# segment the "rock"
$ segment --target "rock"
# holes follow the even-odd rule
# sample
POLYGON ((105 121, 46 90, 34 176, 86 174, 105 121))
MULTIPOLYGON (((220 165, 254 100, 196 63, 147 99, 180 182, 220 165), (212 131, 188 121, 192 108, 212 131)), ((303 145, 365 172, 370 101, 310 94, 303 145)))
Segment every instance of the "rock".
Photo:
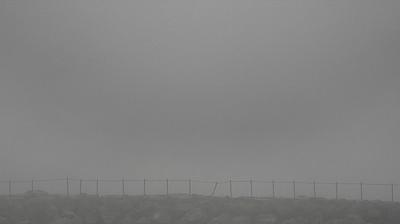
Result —
POLYGON ((64 217, 60 218, 59 218, 52 222, 52 224, 82 224, 82 222, 80 220, 76 219, 71 219, 64 217))
POLYGON ((181 218, 181 222, 184 223, 194 223, 202 221, 206 219, 207 218, 205 213, 199 208, 195 208, 185 213, 185 215, 181 218))
POLYGON ((195 207, 193 203, 187 202, 181 202, 183 203, 178 203, 175 208, 177 211, 186 213, 187 212, 192 210, 196 208, 195 207))
POLYGON ((61 217, 69 219, 74 219, 79 217, 73 212, 68 210, 64 210, 61 215, 61 217))
POLYGON ((34 190, 32 191, 28 191, 24 193, 24 196, 27 197, 44 197, 49 196, 49 193, 41 190, 34 190))
POLYGON ((84 223, 87 224, 97 224, 99 222, 99 218, 98 217, 90 216, 86 216, 84 220, 84 223))
POLYGON ((16 223, 20 224, 30 224, 32 223, 28 220, 22 220, 16 223))
POLYGON ((349 223, 354 224, 364 224, 366 223, 359 215, 351 214, 349 215, 346 217, 345 216, 344 223, 348 224, 347 223, 351 224, 349 223))
POLYGON ((38 197, 34 197, 25 198, 24 200, 23 209, 23 213, 21 213, 22 216, 33 223, 49 223, 57 218, 58 218, 58 212, 57 208, 53 205, 51 199, 47 197, 38 197))
POLYGON ((158 211, 154 213, 152 217, 152 221, 158 223, 162 224, 166 224, 171 223, 172 219, 171 215, 166 211, 158 211))
POLYGON ((100 217, 104 224, 111 224, 115 222, 118 218, 120 214, 119 213, 118 211, 111 211, 110 208, 103 207, 99 209, 100 215, 100 217))
POLYGON ((122 219, 120 224, 133 224, 138 223, 134 221, 131 216, 127 215, 129 216, 126 216, 122 219))
POLYGON ((111 213, 109 212, 105 212, 107 213, 102 213, 101 216, 102 221, 106 224, 111 224, 115 221, 116 217, 116 214, 111 213))
POLYGON ((325 223, 327 224, 345 224, 345 221, 342 219, 332 219, 334 220, 330 220, 325 223))
POLYGON ((83 219, 85 224, 95 224, 99 223, 99 222, 101 219, 97 214, 93 213, 86 213, 85 215, 84 213, 83 219))
POLYGON ((368 218, 373 219, 378 219, 380 218, 382 214, 381 213, 378 209, 373 208, 369 208, 371 209, 368 209, 367 214, 368 218))
POLYGON ((272 214, 265 214, 267 215, 262 215, 258 216, 255 218, 255 222, 253 223, 258 224, 275 224, 277 221, 278 220, 276 216, 272 214))
POLYGON ((233 224, 250 224, 251 222, 251 221, 250 217, 244 216, 236 216, 238 217, 234 217, 231 222, 233 224))
POLYGON ((301 218, 293 218, 287 219, 282 222, 282 224, 308 224, 310 223, 309 220, 308 220, 304 218, 300 217, 301 218))
POLYGON ((8 223, 7 218, 0 216, 0 224, 7 224, 8 223))
POLYGON ((139 218, 136 222, 136 224, 150 224, 151 222, 151 220, 146 217, 143 217, 139 218))
POLYGON ((66 211, 63 211, 59 218, 55 219, 52 223, 53 224, 81 224, 83 223, 81 219, 73 212, 68 210, 64 210, 66 211))
POLYGON ((228 214, 222 214, 218 216, 213 218, 210 222, 207 223, 209 224, 230 224, 232 219, 231 218, 228 214))

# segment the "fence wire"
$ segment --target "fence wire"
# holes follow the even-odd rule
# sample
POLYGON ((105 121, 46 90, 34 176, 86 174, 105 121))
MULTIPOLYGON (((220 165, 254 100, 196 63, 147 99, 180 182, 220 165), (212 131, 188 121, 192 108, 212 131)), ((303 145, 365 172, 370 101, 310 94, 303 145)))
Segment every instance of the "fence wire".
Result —
POLYGON ((129 178, 113 179, 106 179, 100 178, 88 179, 68 178, 39 179, 23 180, 19 179, 13 180, 0 180, 0 194, 12 196, 31 192, 42 191, 52 194, 67 195, 78 195, 82 194, 95 195, 194 195, 220 196, 237 197, 266 198, 317 198, 340 199, 363 200, 400 201, 400 189, 399 184, 389 183, 340 182, 297 181, 284 181, 249 179, 232 179, 219 181, 211 180, 187 179, 154 179, 150 178, 136 179, 129 178))

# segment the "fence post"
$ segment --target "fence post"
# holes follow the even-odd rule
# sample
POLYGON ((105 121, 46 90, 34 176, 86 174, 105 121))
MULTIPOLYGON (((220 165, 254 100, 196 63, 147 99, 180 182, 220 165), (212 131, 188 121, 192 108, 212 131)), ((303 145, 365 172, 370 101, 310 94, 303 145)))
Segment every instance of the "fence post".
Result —
POLYGON ((335 183, 335 187, 336 193, 335 191, 336 195, 335 193, 336 198, 335 196, 336 200, 338 200, 338 182, 335 183))
POLYGON ((166 194, 168 197, 169 193, 169 181, 167 177, 166 182, 166 194))
POLYGON ((9 183, 9 196, 13 195, 12 194, 12 189, 11 191, 12 186, 12 182, 10 178, 9 183))
POLYGON ((191 179, 189 179, 188 182, 188 194, 191 195, 191 179))
POLYGON ((391 199, 393 203, 394 201, 394 186, 395 185, 391 184, 391 199))
POLYGON ((253 198, 253 181, 251 178, 249 182, 250 182, 250 197, 253 198))
POLYGON ((126 195, 125 194, 125 181, 123 177, 122 179, 122 196, 126 195))
POLYGON ((218 185, 218 184, 217 180, 214 185, 213 192, 212 190, 211 196, 214 196, 218 185))
POLYGON ((272 180, 272 189, 273 197, 275 200, 275 182, 276 181, 272 180))
POLYGON ((97 176, 96 183, 96 195, 99 196, 99 180, 97 176))
POLYGON ((79 192, 81 196, 82 194, 82 179, 80 179, 79 182, 79 192))
POLYGON ((143 179, 143 194, 145 197, 146 193, 146 179, 143 179))
POLYGON ((230 197, 232 198, 233 197, 232 186, 232 181, 230 178, 229 183, 230 197))
POLYGON ((313 188, 314 198, 315 200, 317 196, 316 193, 316 183, 317 182, 313 181, 313 188))
POLYGON ((293 183, 293 199, 296 199, 296 185, 294 180, 293 183))
POLYGON ((31 184, 31 190, 33 194, 34 188, 34 179, 32 179, 31 184))
POLYGON ((363 200, 363 184, 364 183, 360 182, 360 199, 363 200))
POLYGON ((70 194, 69 189, 69 178, 67 175, 66 182, 67 189, 66 187, 67 191, 67 196, 69 197, 70 194))

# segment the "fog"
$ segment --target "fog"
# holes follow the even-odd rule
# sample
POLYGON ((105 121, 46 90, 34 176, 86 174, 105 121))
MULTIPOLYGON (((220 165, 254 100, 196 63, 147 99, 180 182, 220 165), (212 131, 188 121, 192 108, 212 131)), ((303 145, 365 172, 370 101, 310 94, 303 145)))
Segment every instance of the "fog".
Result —
POLYGON ((391 0, 313 1, 272 0, 264 1, 207 0, 199 1, 170 1, 18 0, 2 0, 0 4, 0 179, 55 178, 63 177, 88 178, 102 177, 107 178, 189 178, 207 179, 246 178, 296 180, 392 182, 399 183, 400 133, 400 2, 391 0))

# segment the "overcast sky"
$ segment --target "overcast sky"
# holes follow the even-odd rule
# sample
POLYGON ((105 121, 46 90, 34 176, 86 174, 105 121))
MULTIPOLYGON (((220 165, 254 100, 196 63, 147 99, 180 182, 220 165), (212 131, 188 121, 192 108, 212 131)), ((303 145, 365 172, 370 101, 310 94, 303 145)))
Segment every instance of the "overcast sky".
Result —
POLYGON ((400 182, 400 0, 337 0, 333 1, 287 0, 244 1, 240 0, 165 1, 25 0, 1 0, 0 5, 0 179, 17 178, 88 177, 186 177, 200 178, 253 177, 261 179, 339 180, 400 182))

